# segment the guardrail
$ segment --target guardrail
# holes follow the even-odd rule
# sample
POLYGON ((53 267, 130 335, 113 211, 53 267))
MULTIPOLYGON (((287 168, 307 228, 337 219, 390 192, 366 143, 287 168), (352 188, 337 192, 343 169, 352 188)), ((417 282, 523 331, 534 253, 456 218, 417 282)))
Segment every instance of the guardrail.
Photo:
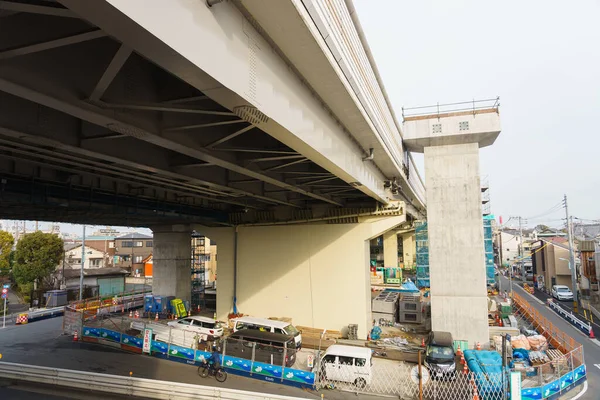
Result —
POLYGON ((300 398, 222 388, 132 377, 128 377, 38 366, 4 362, 0 362, 0 376, 6 379, 59 386, 71 389, 79 389, 97 392, 113 393, 151 399, 211 399, 234 400, 299 400, 300 398))
POLYGON ((583 333, 593 338, 593 333, 592 326, 590 323, 582 321, 573 314, 571 310, 566 310, 561 306, 557 303, 551 299, 547 299, 548 306, 571 324, 581 331, 583 333))
POLYGON ((525 318, 532 322, 533 326, 537 329, 539 333, 545 336, 550 344, 556 348, 560 349, 565 354, 570 352, 581 346, 581 344, 577 342, 569 335, 559 329, 549 320, 530 304, 521 296, 514 292, 513 295, 513 300, 515 305, 525 318))

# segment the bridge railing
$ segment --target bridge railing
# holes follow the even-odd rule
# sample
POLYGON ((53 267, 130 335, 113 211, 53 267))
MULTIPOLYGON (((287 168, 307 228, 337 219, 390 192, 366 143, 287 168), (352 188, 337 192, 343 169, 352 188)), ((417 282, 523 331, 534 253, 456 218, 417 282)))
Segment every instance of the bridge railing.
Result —
POLYGON ((479 111, 486 110, 495 110, 498 112, 500 104, 500 97, 489 99, 475 100, 463 102, 449 103, 414 107, 402 107, 402 116, 405 120, 410 118, 426 116, 436 116, 441 117, 447 114, 463 112, 472 112, 476 115, 479 111))
MULTIPOLYGON (((392 160, 398 167, 400 177, 405 163, 401 131, 401 126, 397 120, 363 32, 355 10, 349 2, 320 0, 302 0, 321 34, 335 58, 356 97, 359 108, 363 109, 369 122, 372 124, 374 133, 381 141, 389 153, 392 160)), ((424 203, 424 190, 419 183, 418 171, 411 160, 409 164, 410 172, 415 178, 410 184, 418 198, 424 203)))

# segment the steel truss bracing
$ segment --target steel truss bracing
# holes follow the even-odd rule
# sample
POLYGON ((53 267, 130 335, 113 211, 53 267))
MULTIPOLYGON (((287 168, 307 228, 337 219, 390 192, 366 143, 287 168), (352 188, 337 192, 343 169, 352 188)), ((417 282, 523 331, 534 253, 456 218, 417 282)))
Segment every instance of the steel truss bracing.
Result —
POLYGON ((373 200, 260 129, 265 117, 249 108, 230 110, 147 60, 57 3, 0 1, 0 133, 0 174, 3 180, 3 201, 23 201, 26 186, 33 192, 22 212, 11 206, 0 211, 2 218, 23 217, 81 222, 110 220, 113 225, 121 217, 129 218, 129 225, 191 220, 219 225, 228 220, 222 215, 243 210, 298 209, 327 206, 373 205, 373 200), (111 208, 107 203, 111 193, 115 197, 111 208))

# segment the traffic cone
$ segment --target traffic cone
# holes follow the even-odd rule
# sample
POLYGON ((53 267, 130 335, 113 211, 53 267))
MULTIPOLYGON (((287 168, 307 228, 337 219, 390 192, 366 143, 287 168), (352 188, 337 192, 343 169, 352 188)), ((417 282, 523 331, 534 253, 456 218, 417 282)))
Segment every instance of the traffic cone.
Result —
POLYGON ((135 319, 139 319, 139 314, 137 310, 136 309, 134 317, 135 319))
POLYGON ((159 319, 159 313, 157 312, 155 316, 155 321, 158 321, 159 319))
POLYGON ((466 375, 467 375, 469 371, 468 369, 468 365, 465 364, 463 368, 463 374, 466 375))
POLYGON ((471 378, 471 382, 473 389, 473 400, 479 400, 478 391, 477 392, 477 387, 473 378, 472 376, 471 378))
POLYGON ((464 353, 461 353, 461 357, 460 362, 461 364, 466 366, 466 361, 464 357, 464 353))
POLYGON ((197 308, 197 312, 200 313, 201 311, 200 305, 198 305, 197 308))
POLYGON ((74 331, 73 341, 76 342, 79 340, 78 335, 78 331, 76 331, 78 330, 74 331))
POLYGON ((589 335, 590 339, 595 339, 595 337, 594 332, 592 327, 590 325, 590 330, 589 335))
POLYGON ((421 345, 421 347, 425 347, 425 343, 424 338, 422 338, 421 345))
POLYGON ((456 354, 460 356, 464 355, 463 354, 460 344, 458 344, 456 354))
POLYGON ((133 318, 133 311, 130 310, 129 317, 129 318, 133 318))
POLYGON ((178 318, 176 313, 174 316, 174 320, 177 320, 178 318))

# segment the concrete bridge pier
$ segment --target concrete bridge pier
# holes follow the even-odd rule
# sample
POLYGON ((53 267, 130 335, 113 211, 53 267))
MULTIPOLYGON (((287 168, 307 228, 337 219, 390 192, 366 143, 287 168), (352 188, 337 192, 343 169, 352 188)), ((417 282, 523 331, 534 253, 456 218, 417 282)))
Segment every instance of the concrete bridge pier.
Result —
POLYGON ((191 301, 191 229, 189 225, 170 225, 166 226, 156 226, 152 227, 153 233, 153 293, 156 295, 171 296, 175 296, 185 301, 191 301))
POLYGON ((410 151, 425 152, 425 179, 427 190, 427 209, 432 326, 432 330, 451 332, 455 340, 467 340, 471 346, 476 342, 487 343, 489 339, 487 312, 487 284, 486 279, 479 160, 479 148, 492 144, 501 131, 497 103, 488 108, 476 108, 475 102, 472 110, 405 117, 404 126, 405 142, 410 151))

